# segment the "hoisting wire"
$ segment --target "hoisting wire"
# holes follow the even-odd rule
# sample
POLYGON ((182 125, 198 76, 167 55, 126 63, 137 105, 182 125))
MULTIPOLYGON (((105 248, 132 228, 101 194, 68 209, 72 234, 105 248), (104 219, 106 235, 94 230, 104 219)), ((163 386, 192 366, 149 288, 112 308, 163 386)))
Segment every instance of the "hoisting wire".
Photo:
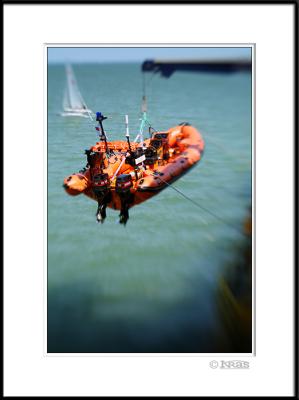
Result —
POLYGON ((142 97, 143 101, 142 106, 142 113, 143 111, 147 112, 147 90, 146 90, 152 82, 153 79, 155 75, 155 73, 152 73, 151 78, 146 83, 146 73, 143 72, 142 75, 142 97))
MULTIPOLYGON (((154 176, 158 176, 161 181, 178 193, 187 200, 189 201, 199 208, 203 210, 209 214, 223 223, 230 227, 237 232, 237 233, 243 235, 241 236, 246 236, 244 232, 239 229, 239 228, 225 220, 224 219, 208 209, 198 203, 191 198, 186 195, 181 191, 164 180, 160 177, 158 172, 151 174, 154 176)), ((147 173, 149 172, 147 169, 147 173)))
POLYGON ((146 98, 146 86, 145 77, 145 73, 142 73, 142 94, 143 98, 146 98))
MULTIPOLYGON (((142 76, 142 101, 141 108, 142 116, 140 125, 139 132, 136 137, 135 136, 134 142, 140 141, 141 143, 143 140, 143 131, 145 127, 146 123, 154 132, 157 132, 157 130, 153 128, 153 127, 147 118, 147 106, 146 87, 146 80, 145 73, 143 73, 142 76)), ((153 73, 150 83, 153 78, 154 74, 153 73)))

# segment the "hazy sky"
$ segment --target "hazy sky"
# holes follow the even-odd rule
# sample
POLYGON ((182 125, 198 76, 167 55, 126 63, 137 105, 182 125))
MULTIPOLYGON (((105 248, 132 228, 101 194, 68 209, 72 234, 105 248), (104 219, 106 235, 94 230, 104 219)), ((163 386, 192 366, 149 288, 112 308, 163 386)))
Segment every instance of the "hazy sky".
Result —
POLYGON ((146 48, 142 47, 138 48, 127 47, 111 48, 103 47, 99 48, 77 47, 52 47, 48 49, 48 63, 57 63, 74 62, 78 63, 97 62, 142 62, 146 59, 189 59, 212 58, 250 58, 251 52, 251 48, 215 48, 184 48, 180 47, 176 48, 154 48, 146 48))

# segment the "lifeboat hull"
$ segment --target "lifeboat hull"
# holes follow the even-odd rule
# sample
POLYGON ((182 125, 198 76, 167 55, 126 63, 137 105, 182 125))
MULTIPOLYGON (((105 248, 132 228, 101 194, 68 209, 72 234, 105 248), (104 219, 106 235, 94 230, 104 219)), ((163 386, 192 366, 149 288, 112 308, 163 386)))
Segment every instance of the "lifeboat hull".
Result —
MULTIPOLYGON (((111 208, 117 210, 121 210, 122 204, 120 196, 116 189, 116 184, 115 182, 120 174, 126 174, 131 176, 132 185, 129 190, 132 196, 128 206, 130 208, 147 200, 156 195, 186 173, 200 161, 204 152, 205 143, 200 133, 193 127, 188 124, 183 124, 174 127, 165 132, 167 136, 167 140, 165 144, 167 151, 167 155, 166 159, 161 158, 157 160, 153 164, 141 165, 137 169, 127 162, 126 157, 128 150, 128 144, 123 141, 108 142, 109 148, 113 150, 111 155, 94 168, 90 167, 76 174, 73 174, 65 178, 63 186, 68 194, 72 196, 83 194, 92 199, 98 202, 98 197, 94 189, 93 177, 101 171, 108 175, 109 179, 109 189, 110 195, 109 200, 106 205, 111 208)), ((139 148, 151 146, 151 139, 147 139, 142 143, 132 143, 131 147, 134 151, 139 148)), ((98 142, 95 146, 91 147, 90 151, 104 153, 103 142, 98 142)))

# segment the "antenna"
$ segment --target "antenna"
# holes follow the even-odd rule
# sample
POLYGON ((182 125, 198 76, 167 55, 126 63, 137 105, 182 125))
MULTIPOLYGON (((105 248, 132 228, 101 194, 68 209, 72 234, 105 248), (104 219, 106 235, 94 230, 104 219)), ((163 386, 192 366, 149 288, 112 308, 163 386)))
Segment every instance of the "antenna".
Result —
POLYGON ((104 115, 100 112, 96 112, 96 121, 98 121, 100 125, 94 128, 98 131, 100 131, 100 135, 99 135, 101 140, 104 140, 107 154, 109 153, 109 151, 107 141, 107 137, 103 127, 103 123, 102 122, 108 117, 102 116, 104 115))
POLYGON ((127 113, 125 116, 126 133, 126 137, 129 149, 129 152, 132 153, 130 141, 129 128, 129 121, 127 113))

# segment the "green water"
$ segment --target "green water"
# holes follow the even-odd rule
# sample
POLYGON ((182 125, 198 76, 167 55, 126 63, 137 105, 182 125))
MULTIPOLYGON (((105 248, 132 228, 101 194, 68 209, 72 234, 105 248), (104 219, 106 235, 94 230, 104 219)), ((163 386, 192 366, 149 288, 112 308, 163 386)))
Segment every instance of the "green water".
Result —
MULTIPOLYGON (((86 163, 84 151, 98 140, 94 126, 88 119, 60 117, 65 82, 64 65, 49 65, 48 70, 48 352, 211 352, 224 350, 221 345, 222 326, 215 300, 219 279, 226 265, 234 260, 236 248, 242 245, 242 236, 229 225, 200 209, 169 188, 150 200, 130 210, 130 218, 125 228, 118 223, 118 212, 107 208, 107 219, 103 225, 95 223, 96 203, 84 196, 70 197, 63 191, 62 184, 64 177, 81 169, 86 163)), ((176 72, 170 79, 147 75, 148 114, 153 127, 162 131, 185 120, 201 131, 206 143, 205 154, 200 163, 174 184, 177 188, 233 226, 241 229, 251 201, 251 75, 247 73, 221 74, 176 72)), ((81 92, 89 108, 110 117, 104 122, 110 140, 124 138, 124 114, 129 114, 131 135, 138 131, 142 82, 140 66, 136 64, 73 65, 81 92)))

